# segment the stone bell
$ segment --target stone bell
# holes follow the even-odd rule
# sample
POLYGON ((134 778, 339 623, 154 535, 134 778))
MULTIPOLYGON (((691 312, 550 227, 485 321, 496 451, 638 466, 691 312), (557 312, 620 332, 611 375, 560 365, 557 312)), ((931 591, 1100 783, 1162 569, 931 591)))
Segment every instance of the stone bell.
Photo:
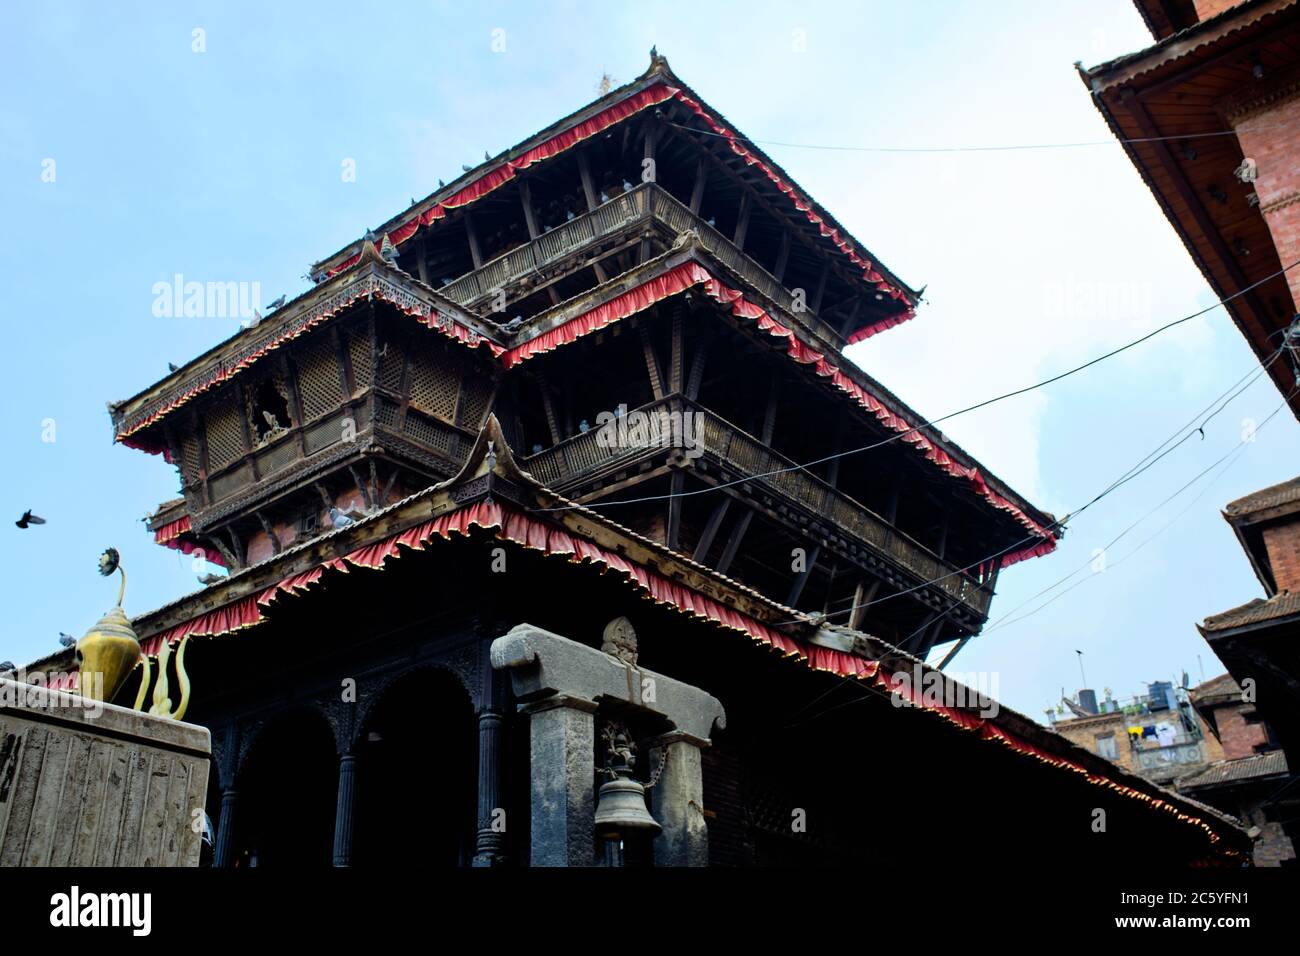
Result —
POLYGON ((644 786, 636 780, 620 775, 609 780, 600 787, 594 819, 597 834, 606 839, 615 839, 630 832, 641 831, 658 834, 662 829, 647 810, 644 786))

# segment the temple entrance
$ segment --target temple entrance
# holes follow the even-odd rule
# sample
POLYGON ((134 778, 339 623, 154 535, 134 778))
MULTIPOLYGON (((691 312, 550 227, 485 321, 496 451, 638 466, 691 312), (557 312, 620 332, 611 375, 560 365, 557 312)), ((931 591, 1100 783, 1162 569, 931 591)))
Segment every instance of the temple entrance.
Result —
POLYGON ((240 818, 235 831, 236 849, 232 864, 240 867, 291 866, 304 867, 331 866, 338 783, 338 758, 333 734, 324 718, 311 711, 295 711, 277 718, 263 730, 252 746, 240 778, 240 818))
POLYGON ((477 724, 471 699, 457 678, 444 671, 429 668, 405 676, 389 688, 361 728, 358 747, 357 809, 354 834, 354 858, 356 866, 375 867, 405 865, 468 866, 473 856, 476 827, 477 759, 477 724))

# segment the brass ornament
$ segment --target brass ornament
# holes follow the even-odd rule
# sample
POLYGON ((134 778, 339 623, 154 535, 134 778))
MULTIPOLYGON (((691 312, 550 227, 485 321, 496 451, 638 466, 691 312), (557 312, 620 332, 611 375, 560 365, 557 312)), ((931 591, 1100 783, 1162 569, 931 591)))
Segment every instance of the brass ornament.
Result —
POLYGON ((140 644, 130 622, 121 606, 125 588, 125 574, 120 565, 120 557, 116 549, 109 548, 100 556, 99 569, 101 575, 108 576, 117 570, 122 576, 117 605, 109 610, 76 644, 76 657, 79 663, 78 692, 85 698, 106 702, 112 700, 137 664, 141 656, 140 644))

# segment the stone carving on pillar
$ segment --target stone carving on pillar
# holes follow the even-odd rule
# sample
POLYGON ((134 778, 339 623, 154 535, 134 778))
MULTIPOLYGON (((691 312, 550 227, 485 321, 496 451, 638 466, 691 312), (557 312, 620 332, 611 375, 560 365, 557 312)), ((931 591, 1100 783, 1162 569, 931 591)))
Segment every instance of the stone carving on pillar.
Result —
POLYGON ((494 641, 489 652, 493 669, 509 672, 520 711, 530 718, 532 797, 532 865, 590 865, 593 861, 594 802, 592 797, 595 756, 594 712, 604 703, 625 714, 672 728, 670 736, 661 739, 665 761, 655 797, 664 830, 655 841, 656 863, 666 865, 701 865, 707 862, 707 832, 703 826, 703 787, 698 749, 708 745, 713 729, 725 727, 725 713, 719 701, 701 689, 637 667, 636 635, 629 622, 620 618, 605 628, 605 652, 524 623, 494 641))

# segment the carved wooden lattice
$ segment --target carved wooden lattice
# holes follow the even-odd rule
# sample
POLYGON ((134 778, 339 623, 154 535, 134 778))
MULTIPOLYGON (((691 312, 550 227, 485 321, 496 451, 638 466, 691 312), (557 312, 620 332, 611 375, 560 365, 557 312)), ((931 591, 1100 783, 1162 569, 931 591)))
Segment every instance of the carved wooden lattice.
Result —
POLYGON ((337 409, 343 399, 339 358, 329 339, 321 336, 303 348, 296 357, 299 391, 305 421, 310 421, 326 413, 337 409))
POLYGON ((477 431, 482 427, 487 414, 492 393, 492 381, 484 376, 469 375, 463 381, 459 413, 460 417, 459 423, 470 430, 477 431))
POLYGON ((460 382, 460 368, 445 351, 440 349, 422 349, 411 356, 410 383, 410 400, 412 405, 445 421, 454 422, 460 382))
POLYGON ((199 471, 199 443, 196 436, 190 435, 182 439, 181 456, 181 467, 185 481, 192 484, 198 481, 199 471))
POLYGON ((241 421, 232 395, 213 403, 205 414, 209 469, 216 470, 239 458, 243 453, 243 439, 241 421))
POLYGON ((373 367, 371 341, 368 335, 362 330, 358 330, 348 335, 348 344, 350 361, 352 368, 354 385, 359 390, 369 389, 373 382, 373 367))
POLYGON ((403 355, 397 344, 391 341, 385 341, 380 345, 379 366, 379 383, 383 388, 396 392, 400 392, 402 375, 403 355))

